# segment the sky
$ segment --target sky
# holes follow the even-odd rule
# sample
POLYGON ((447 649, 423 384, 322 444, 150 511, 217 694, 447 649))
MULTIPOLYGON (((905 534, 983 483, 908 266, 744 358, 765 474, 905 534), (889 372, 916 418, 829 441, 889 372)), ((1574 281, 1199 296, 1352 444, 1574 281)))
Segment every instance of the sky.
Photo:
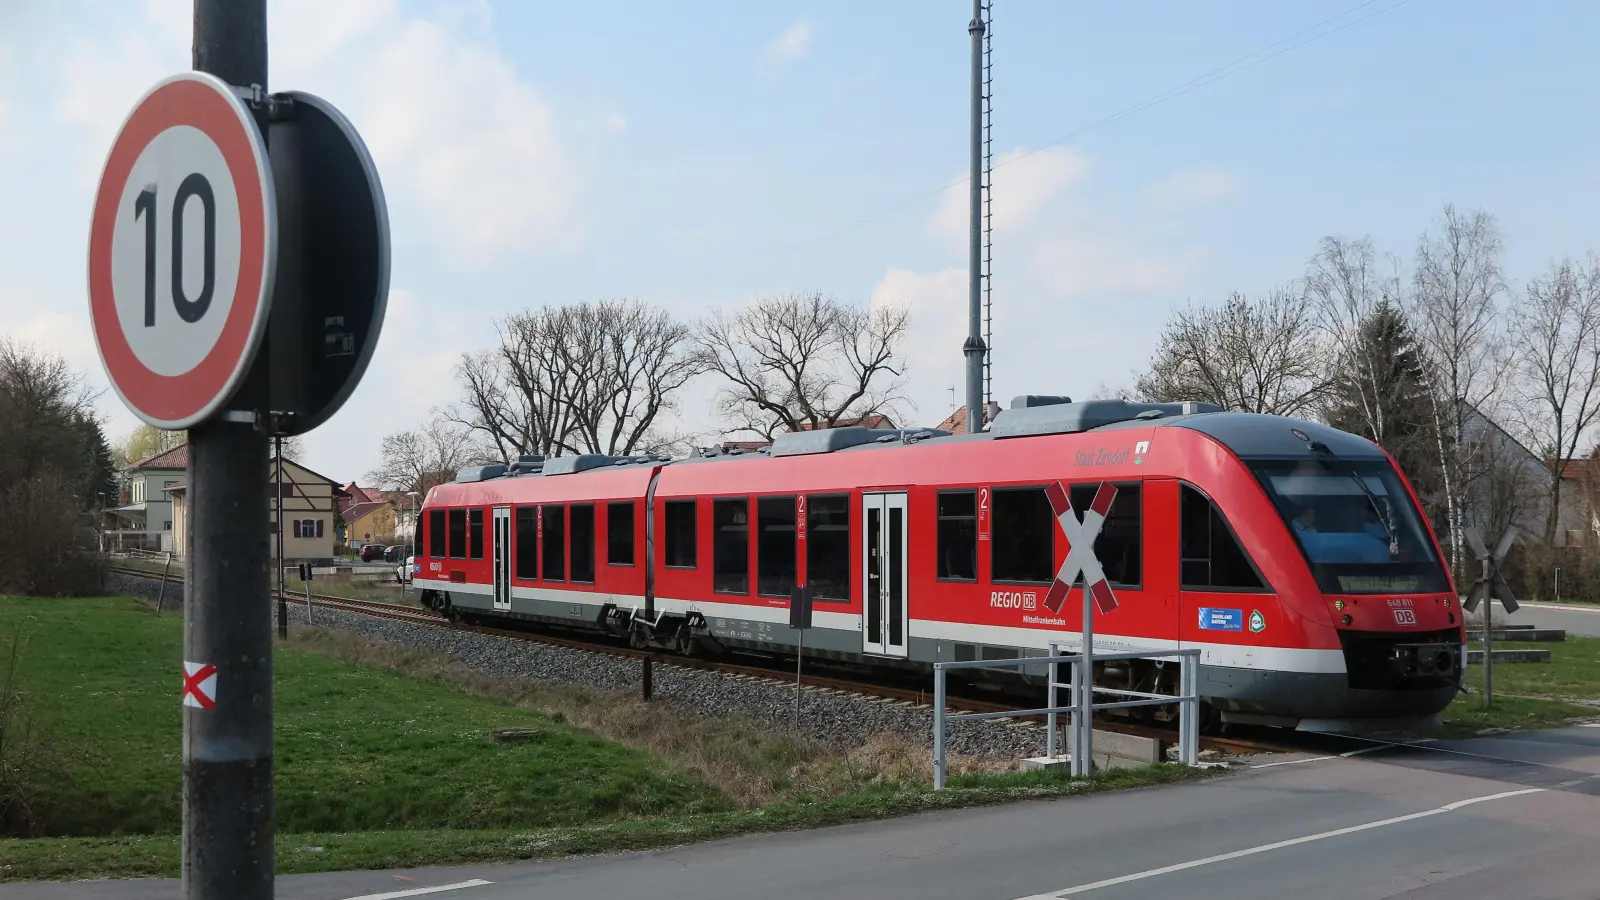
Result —
MULTIPOLYGON (((269 0, 270 88, 312 91, 341 108, 363 135, 384 182, 394 250, 388 313, 371 368, 341 412, 305 438, 305 464, 339 481, 360 480, 376 465, 382 435, 413 426, 458 395, 452 369, 462 353, 494 345, 496 319, 538 305, 627 297, 661 305, 688 320, 768 294, 817 290, 852 303, 907 304, 910 424, 936 425, 960 400, 965 329, 970 5, 954 1, 555 3, 526 0, 269 0)), ((1136 4, 994 0, 995 399, 1027 393, 1083 395, 1131 381, 1175 307, 1266 290, 1300 276, 1323 235, 1371 236, 1382 249, 1407 258, 1446 202, 1494 212, 1506 233, 1508 274, 1521 282, 1557 258, 1600 249, 1600 121, 1594 116, 1600 3, 1442 0, 1157 0, 1136 4)), ((85 260, 91 202, 110 142, 137 98, 163 76, 190 68, 192 4, 186 0, 0 0, 0 255, 0 332, 61 353, 99 389, 107 384, 88 324, 85 260)), ((683 425, 711 430, 709 378, 683 397, 683 425)), ((98 402, 114 439, 137 422, 108 388, 98 402)))

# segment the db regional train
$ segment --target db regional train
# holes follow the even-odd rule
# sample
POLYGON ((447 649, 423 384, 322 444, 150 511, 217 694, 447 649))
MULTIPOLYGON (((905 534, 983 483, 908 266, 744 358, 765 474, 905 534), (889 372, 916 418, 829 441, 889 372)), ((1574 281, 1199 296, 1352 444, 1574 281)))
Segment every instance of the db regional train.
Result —
MULTIPOLYGON (((1460 690, 1465 636, 1454 583, 1409 483, 1388 453, 1364 438, 1298 418, 1224 411, 1203 403, 1149 404, 1019 396, 980 433, 848 427, 784 434, 757 452, 705 449, 689 457, 576 455, 469 468, 427 494, 414 579, 427 605, 454 617, 580 626, 625 635, 634 645, 690 654, 748 653, 816 657, 876 670, 928 670, 933 662, 1046 656, 1053 641, 1070 647, 1082 639, 1082 590, 1094 598, 1093 640, 1100 651, 1199 648, 1198 684, 1208 727, 1234 722, 1322 731, 1370 730, 1428 721, 1460 690), (803 633, 790 627, 790 603, 802 586, 811 599, 811 627, 803 633)), ((1177 665, 1140 661, 1102 667, 1095 680, 1107 686, 1176 694, 1177 665)), ((1012 678, 1040 679, 1043 667, 1012 678)))

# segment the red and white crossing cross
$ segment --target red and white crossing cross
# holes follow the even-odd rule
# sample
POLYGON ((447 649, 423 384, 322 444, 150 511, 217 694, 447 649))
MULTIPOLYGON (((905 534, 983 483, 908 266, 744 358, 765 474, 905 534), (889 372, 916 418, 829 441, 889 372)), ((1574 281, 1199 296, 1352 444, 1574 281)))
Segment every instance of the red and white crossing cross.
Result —
POLYGON ((1093 549, 1094 542, 1100 532, 1117 492, 1116 486, 1104 482, 1100 484, 1088 509, 1084 511, 1081 522, 1073 510, 1069 494, 1059 481, 1047 487, 1046 494, 1068 546, 1067 556, 1045 600, 1046 607, 1053 613, 1059 613, 1080 573, 1102 615, 1117 609, 1118 603, 1093 549))
POLYGON ((197 663, 185 661, 183 665, 184 669, 182 699, 182 705, 208 710, 216 707, 216 687, 218 671, 214 665, 207 663, 197 663))

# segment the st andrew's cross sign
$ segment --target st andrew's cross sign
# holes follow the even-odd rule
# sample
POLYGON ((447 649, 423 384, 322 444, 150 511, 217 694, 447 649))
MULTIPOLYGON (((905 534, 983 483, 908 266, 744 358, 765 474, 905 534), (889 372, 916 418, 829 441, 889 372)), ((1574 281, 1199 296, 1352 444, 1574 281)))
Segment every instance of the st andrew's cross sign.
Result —
POLYGON ((1076 580, 1082 575, 1085 588, 1092 596, 1101 614, 1107 614, 1117 608, 1118 602, 1093 548, 1117 493, 1115 485, 1103 482, 1099 485, 1088 509, 1083 512, 1081 522, 1072 506, 1070 496, 1059 481, 1046 488, 1047 498, 1068 545, 1068 553, 1045 599, 1045 606, 1054 614, 1059 614, 1076 580))

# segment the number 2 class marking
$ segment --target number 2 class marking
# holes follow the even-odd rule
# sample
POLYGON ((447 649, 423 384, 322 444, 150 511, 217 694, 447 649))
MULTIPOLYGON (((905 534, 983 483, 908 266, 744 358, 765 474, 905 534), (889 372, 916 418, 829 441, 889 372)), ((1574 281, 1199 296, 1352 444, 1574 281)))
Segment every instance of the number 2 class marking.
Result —
MULTIPOLYGON (((203 318, 211 304, 216 282, 216 202, 211 183, 201 173, 191 173, 181 183, 175 194, 172 212, 172 228, 170 280, 173 305, 182 321, 193 324, 203 318), (183 279, 184 226, 187 201, 198 198, 202 207, 203 223, 203 281, 198 297, 192 301, 187 297, 183 279)), ((144 327, 156 326, 157 224, 157 192, 148 186, 137 195, 134 204, 135 221, 143 220, 145 228, 144 269, 144 327)))

